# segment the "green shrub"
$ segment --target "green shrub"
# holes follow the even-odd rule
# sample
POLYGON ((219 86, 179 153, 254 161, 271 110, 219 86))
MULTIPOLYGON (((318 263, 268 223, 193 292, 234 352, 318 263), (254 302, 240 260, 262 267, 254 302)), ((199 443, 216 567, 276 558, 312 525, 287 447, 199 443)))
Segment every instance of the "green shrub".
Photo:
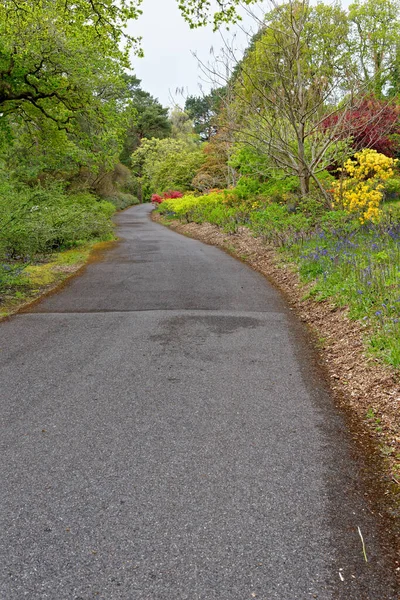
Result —
POLYGON ((139 204, 138 198, 133 195, 129 193, 118 192, 111 197, 107 197, 106 199, 108 203, 112 204, 113 208, 113 211, 118 210, 122 210, 130 206, 139 204))
POLYGON ((234 192, 236 196, 240 199, 246 199, 252 196, 262 193, 262 189, 266 186, 260 182, 260 181, 247 176, 242 176, 237 183, 234 192))
POLYGON ((96 238, 103 238, 111 235, 113 226, 110 217, 115 212, 115 208, 110 202, 97 200, 95 196, 88 193, 67 195, 60 184, 52 184, 46 187, 13 186, 2 183, 0 185, 0 257, 13 260, 18 259, 31 258, 38 254, 44 254, 60 248, 68 248, 80 242, 96 238))
POLYGON ((297 195, 299 191, 299 181, 297 177, 291 176, 293 177, 281 177, 271 178, 263 187, 262 194, 269 197, 275 201, 285 201, 284 195, 292 193, 297 195))
POLYGON ((385 182, 384 195, 384 200, 387 202, 399 201, 400 197, 400 177, 394 177, 389 179, 385 182))

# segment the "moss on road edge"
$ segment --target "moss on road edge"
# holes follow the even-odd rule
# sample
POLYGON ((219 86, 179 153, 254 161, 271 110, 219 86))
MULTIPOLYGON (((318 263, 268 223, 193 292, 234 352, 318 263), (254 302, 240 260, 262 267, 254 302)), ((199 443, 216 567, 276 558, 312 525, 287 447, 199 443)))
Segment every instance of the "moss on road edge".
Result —
POLYGON ((47 258, 49 259, 39 263, 28 265, 23 269, 16 286, 11 289, 9 293, 0 300, 0 322, 19 312, 28 310, 45 297, 60 290, 72 278, 83 272, 86 266, 90 263, 100 259, 104 251, 112 247, 118 240, 104 241, 95 240, 74 248, 55 253, 47 258))

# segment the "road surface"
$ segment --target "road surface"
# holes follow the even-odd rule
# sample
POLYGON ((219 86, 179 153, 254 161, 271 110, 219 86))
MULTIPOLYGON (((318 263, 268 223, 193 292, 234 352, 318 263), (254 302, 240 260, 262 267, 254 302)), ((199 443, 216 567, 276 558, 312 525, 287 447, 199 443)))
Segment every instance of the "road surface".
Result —
POLYGON ((148 219, 149 205, 131 208, 117 217, 121 242, 59 292, 43 300, 30 311, 0 324, 1 436, 0 599, 103 600, 307 600, 393 600, 398 598, 388 553, 364 497, 360 469, 340 415, 336 411, 300 327, 275 289, 261 276, 219 250, 177 234, 148 219), (358 526, 363 534, 369 563, 364 560, 358 526))

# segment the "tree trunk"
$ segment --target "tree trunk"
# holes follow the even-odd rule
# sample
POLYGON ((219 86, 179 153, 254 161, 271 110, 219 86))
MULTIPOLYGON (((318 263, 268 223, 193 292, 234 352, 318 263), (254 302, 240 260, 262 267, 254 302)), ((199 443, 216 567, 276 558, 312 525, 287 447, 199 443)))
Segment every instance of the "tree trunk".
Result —
POLYGON ((310 186, 310 178, 309 174, 303 171, 299 174, 300 186, 301 196, 304 197, 308 195, 309 194, 310 186))

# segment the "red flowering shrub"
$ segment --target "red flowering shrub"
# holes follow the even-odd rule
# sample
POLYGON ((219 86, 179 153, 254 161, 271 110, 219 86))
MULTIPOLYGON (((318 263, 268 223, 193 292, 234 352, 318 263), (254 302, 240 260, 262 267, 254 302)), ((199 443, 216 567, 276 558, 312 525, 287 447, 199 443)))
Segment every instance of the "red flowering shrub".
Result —
POLYGON ((179 198, 183 197, 183 193, 182 193, 178 191, 171 190, 167 192, 164 192, 163 195, 163 199, 172 199, 179 198))
POLYGON ((183 193, 182 193, 178 191, 170 190, 171 191, 164 192, 161 196, 157 194, 153 194, 151 197, 151 202, 159 204, 161 204, 164 200, 169 199, 174 199, 183 197, 183 193))
POLYGON ((360 101, 358 105, 348 110, 346 114, 337 113, 326 119, 323 123, 323 127, 327 129, 333 127, 337 127, 337 139, 344 139, 351 136, 353 140, 352 147, 356 150, 360 150, 366 148, 372 149, 389 157, 393 157, 398 149, 398 146, 395 141, 391 136, 400 133, 399 112, 399 108, 394 103, 378 99, 373 96, 370 96, 360 101))

